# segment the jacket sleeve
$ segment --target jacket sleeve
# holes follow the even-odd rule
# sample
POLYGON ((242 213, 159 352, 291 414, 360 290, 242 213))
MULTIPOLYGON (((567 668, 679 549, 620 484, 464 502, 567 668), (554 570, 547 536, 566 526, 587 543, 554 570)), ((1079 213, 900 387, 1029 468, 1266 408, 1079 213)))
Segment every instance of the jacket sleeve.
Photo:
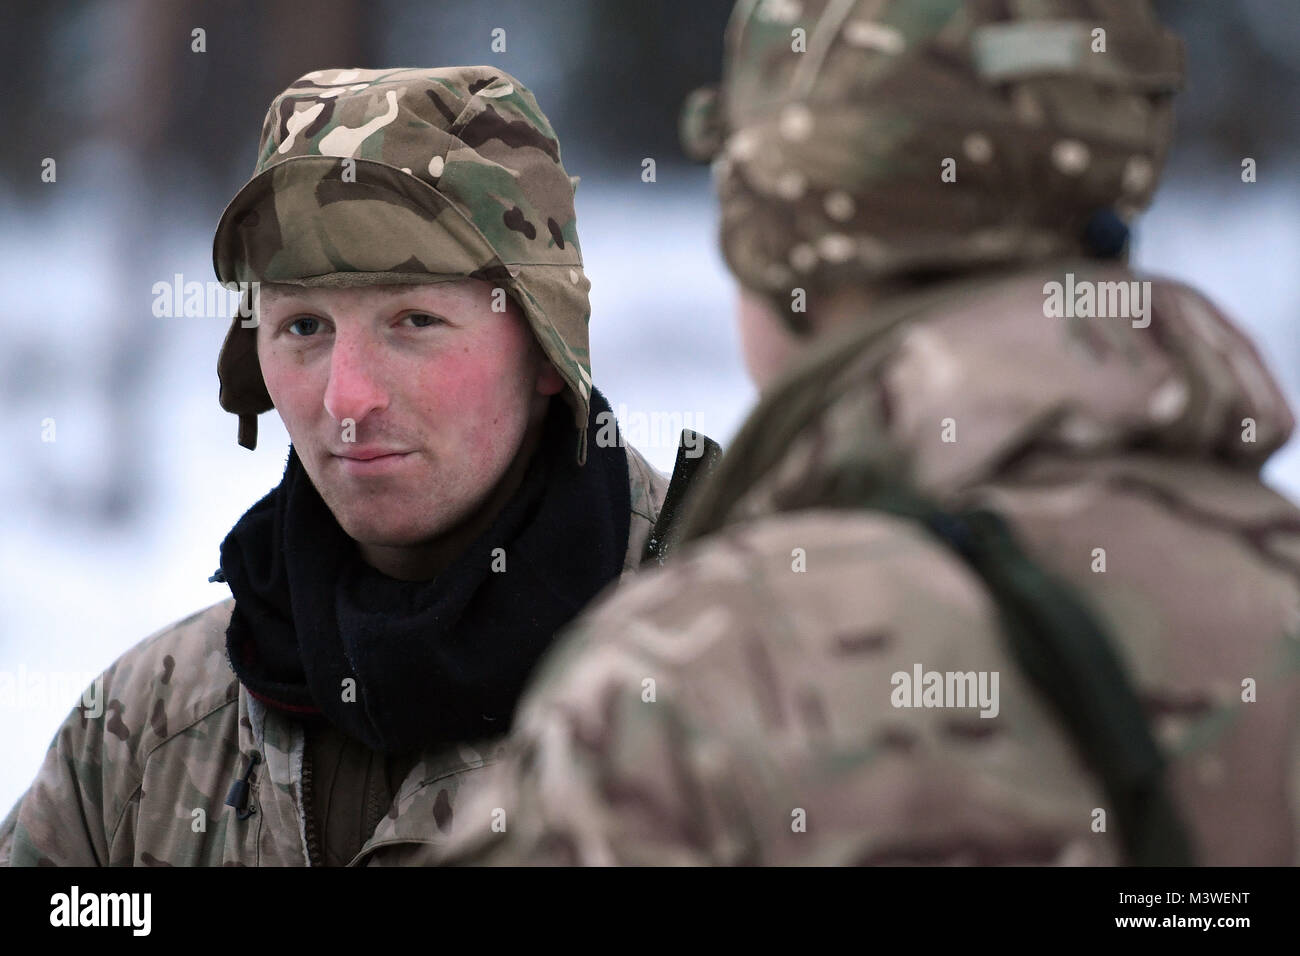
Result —
MULTIPOLYGON (((235 676, 221 670, 225 647, 224 630, 234 603, 227 599, 160 630, 125 652, 88 686, 57 731, 34 782, 0 830, 0 862, 7 853, 9 865, 117 866, 151 862, 143 853, 139 861, 137 828, 146 766, 152 754, 169 739, 181 736, 199 719, 234 700, 235 676)), ((185 738, 194 744, 189 752, 206 757, 213 748, 197 730, 185 738)), ((160 782, 161 797, 184 791, 190 780, 160 782)))
POLYGON ((0 867, 9 866, 12 853, 14 832, 17 818, 22 801, 21 796, 11 809, 0 826, 0 867))
POLYGON ((0 860, 7 856, 9 866, 59 865, 64 866, 99 866, 108 864, 110 836, 105 827, 104 760, 105 725, 112 727, 117 713, 114 709, 95 717, 84 716, 81 706, 74 707, 57 732, 34 781, 0 829, 0 860))

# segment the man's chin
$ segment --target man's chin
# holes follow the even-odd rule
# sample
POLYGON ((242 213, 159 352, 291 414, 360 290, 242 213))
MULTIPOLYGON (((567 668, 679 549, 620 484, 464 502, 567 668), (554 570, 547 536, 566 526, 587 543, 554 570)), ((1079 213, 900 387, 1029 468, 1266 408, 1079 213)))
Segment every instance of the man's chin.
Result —
POLYGON ((456 524, 456 514, 429 513, 429 502, 417 500, 414 496, 392 494, 368 500, 347 494, 340 494, 341 502, 331 501, 336 495, 322 496, 327 506, 344 532, 359 544, 385 548, 406 548, 423 545, 435 540, 456 524))
POLYGON ((447 527, 439 526, 413 528, 408 525, 396 527, 383 523, 359 522, 339 523, 347 535, 362 546, 372 548, 411 548, 432 544, 445 533, 447 527))
POLYGON ((359 501, 343 495, 344 501, 352 507, 336 507, 326 498, 326 504, 344 532, 363 548, 412 549, 435 547, 450 539, 458 539, 466 533, 468 524, 480 515, 481 501, 454 501, 449 498, 437 503, 440 507, 430 508, 431 502, 407 495, 390 495, 385 498, 359 501))

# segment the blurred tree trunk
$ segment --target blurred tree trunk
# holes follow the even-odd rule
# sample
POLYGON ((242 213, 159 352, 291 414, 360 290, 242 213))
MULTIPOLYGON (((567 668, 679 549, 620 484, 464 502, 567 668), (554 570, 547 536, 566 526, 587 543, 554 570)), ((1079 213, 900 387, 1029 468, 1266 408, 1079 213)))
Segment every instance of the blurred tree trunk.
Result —
MULTIPOLYGON (((156 0, 129 0, 113 4, 117 26, 101 38, 110 44, 97 55, 113 60, 116 83, 97 101, 91 126, 99 141, 113 145, 123 162, 112 203, 119 216, 113 233, 115 289, 106 297, 104 319, 112 329, 99 383, 109 434, 106 457, 93 495, 84 497, 102 521, 131 519, 148 499, 157 461, 170 442, 156 430, 157 395, 152 392, 161 338, 148 291, 155 281, 171 281, 167 244, 159 228, 169 189, 205 190, 223 166, 239 166, 239 183, 251 173, 264 112, 272 97, 304 72, 325 67, 356 65, 364 57, 367 35, 358 1, 175 4, 156 0), (205 52, 192 49, 194 28, 204 29, 205 52), (241 145, 232 157, 229 144, 241 145)), ((210 371, 214 403, 217 390, 214 353, 210 371)), ((216 219, 194 224, 200 230, 215 229, 216 219)), ((214 276, 185 276, 206 282, 214 276)))

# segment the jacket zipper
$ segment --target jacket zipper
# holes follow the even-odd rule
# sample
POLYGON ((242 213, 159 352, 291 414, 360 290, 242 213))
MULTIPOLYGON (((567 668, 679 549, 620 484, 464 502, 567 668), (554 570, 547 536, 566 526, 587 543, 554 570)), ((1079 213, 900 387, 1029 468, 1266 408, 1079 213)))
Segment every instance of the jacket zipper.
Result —
POLYGON ((303 798, 304 826, 309 866, 318 867, 323 865, 318 833, 312 805, 312 770, 310 754, 310 750, 304 745, 302 782, 303 798))

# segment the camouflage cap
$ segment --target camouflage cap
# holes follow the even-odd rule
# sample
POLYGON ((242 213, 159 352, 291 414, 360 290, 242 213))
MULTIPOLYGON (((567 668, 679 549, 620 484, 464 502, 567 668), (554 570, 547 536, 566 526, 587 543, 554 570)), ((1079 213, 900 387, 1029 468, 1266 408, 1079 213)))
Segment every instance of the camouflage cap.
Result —
MULTIPOLYGON (((577 236, 574 197, 577 181, 564 172, 557 137, 532 94, 518 81, 495 67, 474 66, 433 69, 323 70, 307 73, 274 99, 265 118, 254 175, 224 210, 214 240, 214 268, 222 283, 269 282, 322 286, 444 281, 471 276, 499 284, 518 302, 543 350, 565 380, 578 432, 578 461, 584 461, 591 378, 588 344, 589 292, 577 236)), ((239 443, 252 449, 256 442, 256 416, 272 407, 257 360, 256 332, 235 316, 218 360, 221 407, 240 416, 239 443)))
POLYGON ((1097 232, 1109 228, 1110 255, 1123 259, 1126 222, 1150 201, 1172 134, 1172 95, 1183 82, 1182 41, 1162 28, 1143 0, 740 0, 727 27, 721 90, 699 91, 686 102, 681 125, 684 148, 697 160, 713 159, 722 212, 721 238, 726 259, 741 283, 789 306, 791 287, 822 289, 836 284, 1031 262, 1056 256, 1097 255, 1097 232))

